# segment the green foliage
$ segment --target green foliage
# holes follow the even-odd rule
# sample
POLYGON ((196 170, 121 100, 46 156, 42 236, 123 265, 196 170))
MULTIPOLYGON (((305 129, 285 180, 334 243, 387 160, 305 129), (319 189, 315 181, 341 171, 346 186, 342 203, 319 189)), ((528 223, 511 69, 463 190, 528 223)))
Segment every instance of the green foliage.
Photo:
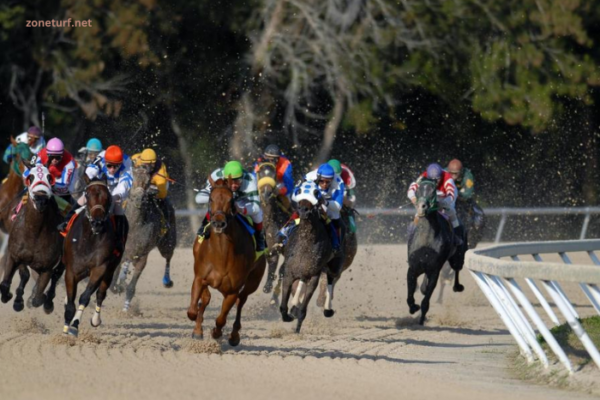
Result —
MULTIPOLYGON (((581 342, 568 323, 552 328, 550 331, 559 344, 565 351, 567 355, 575 359, 575 361, 581 365, 586 364, 591 361, 591 358, 583 346, 581 342)), ((586 331, 596 348, 600 348, 600 315, 579 320, 584 330, 586 331)), ((542 345, 546 343, 544 339, 540 334, 537 338, 542 345)))

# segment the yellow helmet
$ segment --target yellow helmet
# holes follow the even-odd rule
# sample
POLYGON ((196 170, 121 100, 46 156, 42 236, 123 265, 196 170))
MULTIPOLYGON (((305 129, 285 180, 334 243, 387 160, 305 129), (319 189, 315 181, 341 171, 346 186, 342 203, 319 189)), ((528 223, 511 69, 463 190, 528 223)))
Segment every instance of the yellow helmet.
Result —
POLYGON ((157 159, 157 155, 155 151, 153 149, 147 148, 142 151, 140 158, 141 163, 146 164, 155 163, 157 159))

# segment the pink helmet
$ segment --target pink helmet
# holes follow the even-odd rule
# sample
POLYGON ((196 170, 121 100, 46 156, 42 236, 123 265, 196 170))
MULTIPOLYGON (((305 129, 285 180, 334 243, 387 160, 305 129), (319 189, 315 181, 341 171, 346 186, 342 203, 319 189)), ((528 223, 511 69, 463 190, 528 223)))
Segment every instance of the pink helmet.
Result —
POLYGON ((62 141, 58 138, 54 138, 50 139, 46 146, 47 154, 52 155, 62 155, 64 151, 64 146, 62 141))

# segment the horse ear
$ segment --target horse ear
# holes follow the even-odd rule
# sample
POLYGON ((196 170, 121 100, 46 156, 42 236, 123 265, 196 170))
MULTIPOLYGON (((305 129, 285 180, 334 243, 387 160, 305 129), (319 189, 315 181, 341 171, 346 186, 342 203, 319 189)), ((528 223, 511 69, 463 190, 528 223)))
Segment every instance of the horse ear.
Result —
POLYGON ((13 136, 11 135, 10 137, 11 143, 13 147, 16 147, 18 143, 17 142, 13 136))
POLYGON ((231 175, 227 178, 227 183, 230 188, 231 186, 232 180, 231 175))
POLYGON ((209 175, 208 178, 209 184, 212 186, 210 187, 214 187, 216 184, 211 175, 209 175))
POLYGON ((89 185, 90 181, 91 181, 88 175, 84 172, 83 177, 84 183, 85 181, 86 186, 89 185))
POLYGON ((25 179, 25 184, 28 188, 31 185, 34 177, 31 173, 30 175, 28 175, 25 179))

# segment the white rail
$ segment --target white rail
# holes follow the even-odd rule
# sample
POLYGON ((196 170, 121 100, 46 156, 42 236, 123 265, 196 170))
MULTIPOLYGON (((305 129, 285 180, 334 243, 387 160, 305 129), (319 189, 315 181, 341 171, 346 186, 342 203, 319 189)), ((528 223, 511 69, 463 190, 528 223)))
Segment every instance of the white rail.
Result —
MULTIPOLYGON (((592 215, 600 215, 600 207, 574 207, 568 208, 564 207, 550 207, 546 208, 488 208, 484 209, 486 216, 500 216, 500 221, 497 228, 494 243, 500 243, 504 229, 508 220, 512 216, 560 215, 585 215, 580 233, 580 240, 585 240, 590 221, 592 215)), ((359 213, 364 216, 392 215, 393 216, 413 216, 415 212, 412 206, 408 205, 400 209, 396 208, 358 208, 359 213)), ((188 209, 186 210, 177 210, 176 215, 182 217, 196 215, 204 215, 207 209, 188 209)))
POLYGON ((496 246, 484 249, 467 252, 465 265, 482 291, 515 339, 523 356, 531 363, 536 357, 547 368, 549 363, 546 355, 536 339, 535 332, 539 332, 559 360, 569 372, 573 373, 573 368, 567 356, 544 323, 515 279, 524 279, 554 325, 559 325, 560 321, 539 289, 534 279, 539 281, 564 318, 569 324, 597 366, 600 367, 600 354, 588 335, 579 322, 579 315, 558 282, 573 282, 578 284, 598 314, 600 313, 600 261, 593 251, 600 250, 600 240, 578 240, 571 241, 535 242, 496 246), (567 252, 586 252, 594 265, 572 264, 567 252), (564 264, 543 261, 540 254, 559 254, 564 264), (536 261, 521 261, 519 255, 530 255, 536 261), (508 256, 510 260, 499 259, 508 256))

